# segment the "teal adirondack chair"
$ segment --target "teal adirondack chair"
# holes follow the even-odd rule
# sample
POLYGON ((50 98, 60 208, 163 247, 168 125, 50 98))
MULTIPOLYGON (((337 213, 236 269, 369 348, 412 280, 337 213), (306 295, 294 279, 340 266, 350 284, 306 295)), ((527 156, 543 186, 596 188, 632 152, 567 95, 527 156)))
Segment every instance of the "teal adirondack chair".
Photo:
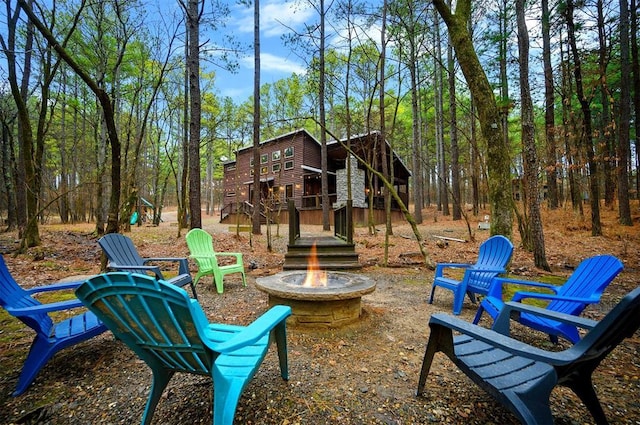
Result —
POLYGON ((274 306, 248 326, 209 323, 197 300, 191 299, 183 289, 146 275, 117 272, 113 272, 90 278, 76 290, 77 297, 106 324, 116 337, 132 349, 152 370, 153 382, 142 420, 142 424, 149 424, 163 392, 175 372, 193 373, 212 377, 214 386, 213 425, 231 425, 242 392, 257 371, 265 356, 272 339, 276 342, 282 379, 288 380, 288 368, 286 338, 286 319, 292 313, 289 306, 274 306))
MULTIPOLYGON (((550 407, 550 397, 555 386, 567 387, 576 394, 588 409, 596 424, 608 424, 607 419, 592 382, 592 374, 613 349, 625 339, 633 336, 640 326, 640 286, 629 293, 599 322, 577 316, 568 315, 516 302, 507 302, 496 320, 495 330, 486 329, 449 315, 440 313, 432 315, 429 322, 430 332, 418 384, 418 396, 424 392, 428 376, 435 354, 441 351, 463 372, 491 396, 514 413, 523 424, 550 424, 554 422, 550 407), (515 313, 525 314, 525 312, 587 329, 587 334, 579 342, 562 351, 548 351, 524 343, 507 336, 511 318, 515 313)), ((436 397, 441 397, 447 387, 437 384, 433 390, 436 397)))
POLYGON ((465 293, 475 303, 475 294, 487 294, 493 278, 506 271, 506 267, 510 260, 513 252, 513 245, 505 236, 497 235, 489 238, 480 245, 478 257, 476 264, 452 263, 440 263, 436 265, 435 275, 428 303, 432 305, 436 286, 453 291, 454 296, 453 307, 453 314, 458 315, 462 310, 465 293), (445 276, 445 269, 464 269, 464 277, 460 280, 445 276))
MULTIPOLYGON (((623 269, 623 262, 611 255, 600 255, 584 259, 563 285, 557 286, 531 281, 508 278, 495 278, 487 297, 480 304, 473 322, 476 325, 485 311, 495 320, 504 305, 503 294, 503 284, 513 284, 549 290, 545 293, 526 291, 519 291, 514 294, 511 301, 518 302, 528 299, 535 299, 549 302, 545 309, 559 313, 578 316, 590 304, 598 303, 604 290, 623 269)), ((575 344, 580 338, 578 329, 573 325, 538 316, 526 312, 518 315, 517 320, 524 325, 549 334, 551 341, 557 343, 559 335, 575 344)))
POLYGON ((63 320, 55 323, 50 316, 50 312, 84 309, 82 302, 76 299, 43 304, 31 295, 46 292, 72 290, 78 287, 82 282, 66 282, 24 289, 16 282, 10 273, 2 256, 0 256, 0 305, 10 314, 15 317, 34 330, 36 334, 19 376, 17 386, 12 396, 22 395, 34 380, 39 372, 53 355, 62 349, 87 340, 103 332, 107 329, 92 312, 86 311, 70 314, 63 320))
POLYGON ((213 276, 216 287, 218 293, 223 293, 224 288, 223 283, 223 279, 225 275, 237 273, 241 273, 243 284, 246 287, 246 279, 242 253, 222 252, 215 252, 213 244, 213 240, 210 234, 199 228, 195 228, 186 233, 186 242, 190 252, 190 258, 194 259, 198 267, 198 271, 194 280, 194 286, 198 282, 201 277, 208 275, 213 276), (222 256, 234 257, 234 262, 227 265, 219 265, 218 257, 222 256))

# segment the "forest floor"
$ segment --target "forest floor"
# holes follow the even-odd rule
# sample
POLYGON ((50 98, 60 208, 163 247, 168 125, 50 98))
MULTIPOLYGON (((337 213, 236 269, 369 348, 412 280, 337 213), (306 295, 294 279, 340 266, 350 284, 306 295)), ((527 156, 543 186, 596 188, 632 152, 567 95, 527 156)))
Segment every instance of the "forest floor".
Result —
MULTIPOLYGON (((290 381, 280 379, 276 353, 272 348, 255 376, 242 395, 236 414, 236 424, 419 424, 434 423, 515 424, 518 420, 466 377, 442 355, 436 356, 423 397, 415 396, 420 366, 429 334, 428 319, 433 312, 451 312, 452 298, 449 291, 438 290, 433 305, 426 302, 434 274, 418 259, 419 248, 408 224, 395 224, 388 257, 389 267, 381 267, 384 251, 384 225, 372 237, 365 228, 357 228, 355 238, 363 273, 378 283, 375 291, 363 297, 363 316, 358 323, 334 330, 288 328, 288 340, 290 381)), ((21 397, 10 397, 34 333, 0 310, 0 424, 128 424, 140 422, 151 383, 150 369, 108 332, 56 354, 42 370, 30 388, 21 397)), ((640 213, 636 207, 633 227, 618 226, 614 211, 602 211, 604 236, 591 237, 588 211, 583 218, 566 209, 544 214, 546 251, 551 273, 534 268, 532 254, 523 250, 516 230, 513 239, 515 249, 509 272, 528 280, 551 275, 565 278, 586 257, 606 252, 623 260, 625 269, 606 290, 600 304, 588 308, 583 315, 597 319, 640 282, 640 213)), ((255 288, 255 278, 281 272, 286 248, 287 226, 272 227, 272 252, 266 251, 266 228, 250 242, 246 232, 237 237, 214 217, 203 216, 203 228, 213 234, 217 250, 243 252, 245 266, 253 262, 257 268, 248 272, 248 287, 243 287, 238 276, 226 277, 224 294, 217 294, 209 278, 203 278, 198 287, 199 300, 210 321, 248 324, 267 309, 267 296, 255 288)), ((42 246, 16 256, 12 254, 17 245, 15 232, 0 234, 0 248, 16 280, 26 288, 68 277, 99 273, 100 251, 90 225, 48 225, 41 226, 42 246)), ((611 423, 640 424, 640 338, 638 332, 614 350, 594 373, 594 384, 611 423)), ((427 208, 420 229, 426 250, 434 262, 475 262, 479 244, 490 235, 472 221, 470 237, 465 221, 455 221, 427 208), (438 236, 464 240, 443 242, 438 236)), ((173 378, 156 410, 153 424, 211 423, 213 386, 207 377, 179 374, 173 378)), ((144 257, 186 256, 189 252, 172 216, 168 213, 160 227, 134 227, 129 234, 144 257)), ((551 408, 557 424, 584 424, 593 422, 586 409, 572 392, 557 387, 551 395, 551 408)), ((567 348, 566 341, 553 348, 546 336, 514 326, 513 336, 548 349, 567 348)), ((477 308, 466 299, 461 317, 471 322, 477 308)), ((303 227, 302 232, 320 232, 320 226, 303 227)))

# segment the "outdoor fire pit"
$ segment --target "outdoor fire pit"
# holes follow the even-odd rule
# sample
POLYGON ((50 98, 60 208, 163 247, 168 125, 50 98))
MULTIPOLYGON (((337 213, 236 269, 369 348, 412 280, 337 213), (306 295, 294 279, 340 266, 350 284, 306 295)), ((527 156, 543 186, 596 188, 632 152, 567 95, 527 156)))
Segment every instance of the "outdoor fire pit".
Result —
POLYGON ((374 291, 376 284, 366 276, 350 273, 334 271, 308 270, 307 271, 286 271, 270 276, 255 279, 258 289, 268 294, 269 306, 278 305, 289 305, 292 309, 292 316, 288 319, 288 324, 297 326, 336 328, 357 321, 361 314, 361 297, 374 291))

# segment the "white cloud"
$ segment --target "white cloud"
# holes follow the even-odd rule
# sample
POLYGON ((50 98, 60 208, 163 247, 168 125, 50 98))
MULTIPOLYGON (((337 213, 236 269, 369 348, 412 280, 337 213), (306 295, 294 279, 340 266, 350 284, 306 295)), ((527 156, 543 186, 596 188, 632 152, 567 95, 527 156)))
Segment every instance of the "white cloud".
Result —
MULTIPOLYGON (((268 53, 261 53, 260 58, 260 67, 262 72, 272 72, 281 73, 289 75, 295 73, 301 75, 306 73, 306 68, 300 64, 292 61, 286 57, 276 55, 268 53)), ((245 57, 242 61, 247 68, 252 69, 254 68, 254 60, 253 55, 249 57, 245 57)))
MULTIPOLYGON (((289 32, 291 27, 292 29, 300 28, 303 24, 312 20, 315 13, 312 7, 308 4, 299 4, 300 2, 285 0, 266 1, 261 5, 260 18, 260 25, 261 33, 267 37, 278 37, 283 34, 289 32)), ((237 27, 239 32, 252 33, 254 28, 254 17, 252 8, 243 7, 240 9, 236 9, 237 18, 233 26, 237 27)))

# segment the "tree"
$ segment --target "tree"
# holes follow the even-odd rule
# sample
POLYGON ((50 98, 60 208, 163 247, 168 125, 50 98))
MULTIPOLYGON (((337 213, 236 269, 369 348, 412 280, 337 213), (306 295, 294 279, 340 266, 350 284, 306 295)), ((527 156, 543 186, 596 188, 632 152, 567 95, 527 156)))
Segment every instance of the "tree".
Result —
POLYGON ((468 24, 471 12, 471 0, 464 0, 458 1, 454 13, 443 0, 433 0, 433 3, 447 26, 450 42, 453 46, 459 63, 477 107, 482 135, 487 142, 487 161, 489 196, 491 204, 491 235, 501 234, 510 238, 512 234, 513 219, 512 214, 512 199, 509 148, 504 145, 499 111, 493 91, 476 53, 469 32, 468 24))
POLYGON ((580 104, 583 117, 582 128, 580 135, 580 146, 586 154, 589 170, 589 177, 592 235, 599 236, 602 234, 599 205, 600 194, 597 173, 598 168, 595 156, 592 138, 593 137, 592 120, 592 115, 590 107, 590 100, 587 96, 584 90, 581 55, 577 47, 575 22, 574 21, 574 4, 573 0, 567 0, 566 4, 565 15, 568 33, 568 40, 573 59, 573 71, 576 88, 576 95, 580 104))
POLYGON ((201 216, 201 190, 200 167, 200 146, 201 112, 200 69, 200 55, 199 27, 201 14, 200 9, 201 0, 188 0, 186 11, 189 36, 189 44, 187 65, 189 77, 189 98, 190 102, 189 141, 189 194, 190 228, 198 228, 202 227, 201 216))
POLYGON ((533 111, 533 103, 531 97, 529 82, 529 39, 525 16, 525 0, 516 0, 516 12, 517 20, 520 73, 521 117, 523 160, 526 192, 526 202, 529 215, 528 220, 527 232, 531 242, 535 265, 550 272, 550 267, 546 260, 544 239, 538 194, 538 164, 535 141, 533 111))
POLYGON ((552 210, 558 208, 559 204, 559 198, 557 180, 557 158, 556 149, 555 116, 554 79, 551 58, 550 14, 548 0, 541 0, 541 23, 543 47, 543 61, 545 93, 545 114, 546 156, 546 173, 548 200, 549 206, 552 210))
POLYGON ((258 168, 260 161, 260 126, 261 122, 260 87, 260 17, 259 0, 254 0, 254 92, 253 115, 253 157, 255 166, 255 170, 253 178, 253 195, 252 200, 253 204, 252 229, 252 233, 257 235, 261 234, 261 210, 260 206, 261 198, 260 175, 258 168))
POLYGON ((620 27, 620 111, 618 139, 618 166, 617 170, 618 182, 619 219, 621 224, 628 226, 632 225, 631 213, 629 201, 629 192, 628 170, 630 134, 630 69, 629 60, 630 56, 629 51, 629 13, 627 0, 619 0, 620 10, 619 29, 620 27))
MULTIPOLYGON (((119 211, 121 170, 120 157, 120 141, 118 135, 112 101, 107 91, 98 84, 79 63, 75 61, 65 48, 64 43, 60 43, 46 26, 42 22, 33 11, 26 0, 18 0, 31 22, 43 36, 61 58, 85 83, 95 95, 102 109, 103 117, 111 147, 111 192, 106 233, 114 233, 118 231, 118 215, 119 211)), ((84 3, 78 10, 73 20, 73 29, 80 19, 84 6, 84 3)))

